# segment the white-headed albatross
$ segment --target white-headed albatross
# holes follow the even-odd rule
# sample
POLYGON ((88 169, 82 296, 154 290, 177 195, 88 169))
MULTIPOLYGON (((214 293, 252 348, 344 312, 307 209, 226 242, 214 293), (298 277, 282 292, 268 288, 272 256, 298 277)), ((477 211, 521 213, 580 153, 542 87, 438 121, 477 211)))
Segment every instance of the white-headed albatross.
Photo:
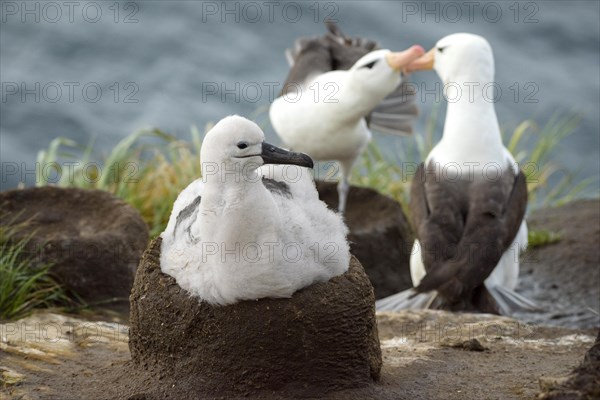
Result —
POLYGON ((408 66, 408 70, 435 69, 449 91, 453 85, 460 87, 462 96, 446 93, 447 98, 453 95, 453 102, 449 101, 442 138, 417 170, 411 187, 410 216, 417 236, 411 256, 411 276, 415 288, 377 301, 377 311, 395 310, 405 308, 436 308, 454 310, 471 310, 485 312, 508 314, 517 309, 534 309, 535 305, 515 292, 519 271, 519 252, 527 247, 527 226, 524 218, 527 204, 527 189, 525 177, 509 152, 503 145, 493 102, 486 98, 485 85, 494 82, 494 61, 491 47, 485 39, 477 35, 460 33, 444 37, 427 54, 408 66))
POLYGON ((202 178, 195 181, 182 191, 175 202, 166 230, 162 233, 161 268, 163 272, 172 276, 182 288, 212 304, 231 304, 238 301, 270 297, 289 297, 299 289, 344 273, 348 269, 350 254, 346 238, 347 230, 340 216, 330 210, 319 200, 310 171, 314 162, 305 154, 289 152, 264 142, 264 133, 255 123, 238 116, 230 116, 217 123, 206 135, 201 148, 202 178))
POLYGON ((307 153, 316 161, 337 160, 340 166, 340 180, 338 185, 339 201, 338 209, 342 214, 345 210, 347 194, 349 188, 348 179, 352 167, 371 139, 370 129, 392 134, 408 134, 412 132, 412 123, 418 112, 414 102, 414 91, 410 86, 402 85, 401 69, 424 53, 420 46, 413 46, 406 51, 394 53, 388 50, 377 50, 375 42, 362 39, 352 39, 344 36, 333 23, 328 23, 329 34, 323 37, 298 39, 294 50, 287 53, 291 68, 281 94, 270 107, 270 119, 273 127, 288 148, 307 153))

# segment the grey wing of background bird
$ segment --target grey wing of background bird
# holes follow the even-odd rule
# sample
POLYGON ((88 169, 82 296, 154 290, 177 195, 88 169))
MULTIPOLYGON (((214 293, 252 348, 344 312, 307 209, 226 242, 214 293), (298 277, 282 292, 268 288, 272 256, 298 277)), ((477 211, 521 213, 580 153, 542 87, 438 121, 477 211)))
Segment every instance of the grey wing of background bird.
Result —
POLYGON ((380 103, 376 107, 366 118, 369 128, 382 133, 396 135, 409 135, 413 133, 413 125, 419 114, 419 110, 416 101, 416 91, 411 83, 402 82, 397 88, 380 103))
MULTIPOLYGON (((362 38, 354 38, 346 36, 334 22, 325 22, 329 32, 325 36, 309 38, 299 38, 295 43, 295 48, 286 50, 286 57, 291 67, 280 95, 297 91, 298 87, 305 91, 307 82, 316 76, 334 70, 348 70, 363 56, 370 52, 379 48, 378 44, 374 41, 362 38)), ((366 117, 369 128, 387 134, 405 135, 412 133, 412 126, 418 115, 418 108, 415 101, 415 91, 413 85, 403 82, 370 113, 366 117)))

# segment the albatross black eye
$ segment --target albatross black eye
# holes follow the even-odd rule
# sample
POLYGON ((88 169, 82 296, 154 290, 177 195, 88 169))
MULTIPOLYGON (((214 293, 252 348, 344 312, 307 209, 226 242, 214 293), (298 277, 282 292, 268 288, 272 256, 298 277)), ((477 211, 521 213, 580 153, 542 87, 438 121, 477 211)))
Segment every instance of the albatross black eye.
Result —
POLYGON ((371 69, 377 62, 379 60, 375 60, 375 61, 369 63, 362 66, 361 68, 367 68, 371 69))
POLYGON ((237 143, 237 147, 240 149, 244 149, 248 147, 248 144, 247 143, 242 141, 237 143))
POLYGON ((444 53, 442 52, 448 47, 446 46, 442 47, 438 47, 437 49, 440 53, 444 53))

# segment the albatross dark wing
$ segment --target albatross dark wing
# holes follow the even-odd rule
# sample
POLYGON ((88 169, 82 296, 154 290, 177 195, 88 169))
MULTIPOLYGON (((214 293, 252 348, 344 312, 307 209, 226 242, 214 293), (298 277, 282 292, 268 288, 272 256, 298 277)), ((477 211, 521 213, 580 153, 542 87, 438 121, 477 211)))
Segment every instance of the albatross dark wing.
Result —
POLYGON ((423 183, 413 182, 411 194, 411 212, 414 213, 413 220, 421 245, 421 250, 427 274, 416 289, 417 292, 437 290, 441 298, 453 309, 469 309, 468 303, 490 301, 483 284, 495 267, 516 236, 524 217, 527 201, 527 190, 525 177, 521 171, 515 178, 510 167, 505 170, 502 177, 495 181, 445 181, 438 176, 426 172, 422 165, 416 175, 423 178, 423 183))
MULTIPOLYGON (((362 57, 370 52, 379 48, 375 41, 362 38, 354 38, 346 36, 334 22, 327 22, 328 33, 322 37, 306 38, 300 38, 296 40, 294 48, 286 50, 286 56, 290 65, 290 70, 279 96, 295 92, 299 87, 305 91, 307 82, 318 75, 335 70, 348 70, 362 57)), ((403 135, 408 135, 412 133, 414 122, 418 116, 418 108, 415 101, 416 93, 414 88, 411 84, 403 82, 374 109, 366 118, 369 128, 386 134, 403 135)))
POLYGON ((332 70, 348 70, 362 57, 370 52, 379 48, 377 42, 363 38, 354 38, 346 36, 335 23, 328 21, 326 25, 329 31, 325 37, 328 41, 332 57, 332 70))
POLYGON ((411 186, 410 206, 411 221, 421 246, 421 252, 427 275, 433 274, 443 266, 445 261, 455 256, 456 248, 462 237, 464 230, 465 217, 468 205, 468 200, 464 194, 469 182, 455 182, 451 185, 447 182, 441 182, 431 166, 426 168, 422 163, 417 170, 411 186))
POLYGON ((360 38, 350 38, 344 35, 334 22, 326 22, 329 31, 326 35, 319 37, 297 39, 293 49, 286 49, 286 56, 290 65, 290 69, 280 96, 301 87, 304 91, 307 81, 315 76, 334 70, 348 70, 363 56, 377 48, 376 42, 360 38))
POLYGON ((332 70, 332 58, 327 40, 323 38, 315 38, 311 39, 305 38, 301 38, 296 41, 294 50, 287 50, 286 54, 291 64, 290 70, 282 89, 280 96, 290 93, 296 92, 299 87, 304 91, 306 88, 307 80, 315 76, 332 70))

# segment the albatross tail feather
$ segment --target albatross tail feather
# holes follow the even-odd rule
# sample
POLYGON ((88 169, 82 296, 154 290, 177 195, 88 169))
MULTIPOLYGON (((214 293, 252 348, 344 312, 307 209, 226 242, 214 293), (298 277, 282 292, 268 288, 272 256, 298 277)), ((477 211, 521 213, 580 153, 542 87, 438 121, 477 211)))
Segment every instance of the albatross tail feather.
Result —
POLYGON ((537 312, 542 310, 539 305, 510 289, 497 285, 497 286, 486 288, 496 303, 501 314, 506 315, 511 315, 516 312, 522 311, 537 312))
POLYGON ((411 309, 413 310, 430 308, 437 296, 437 292, 433 291, 425 293, 416 293, 412 288, 384 298, 376 301, 376 311, 397 311, 405 309, 411 309))

